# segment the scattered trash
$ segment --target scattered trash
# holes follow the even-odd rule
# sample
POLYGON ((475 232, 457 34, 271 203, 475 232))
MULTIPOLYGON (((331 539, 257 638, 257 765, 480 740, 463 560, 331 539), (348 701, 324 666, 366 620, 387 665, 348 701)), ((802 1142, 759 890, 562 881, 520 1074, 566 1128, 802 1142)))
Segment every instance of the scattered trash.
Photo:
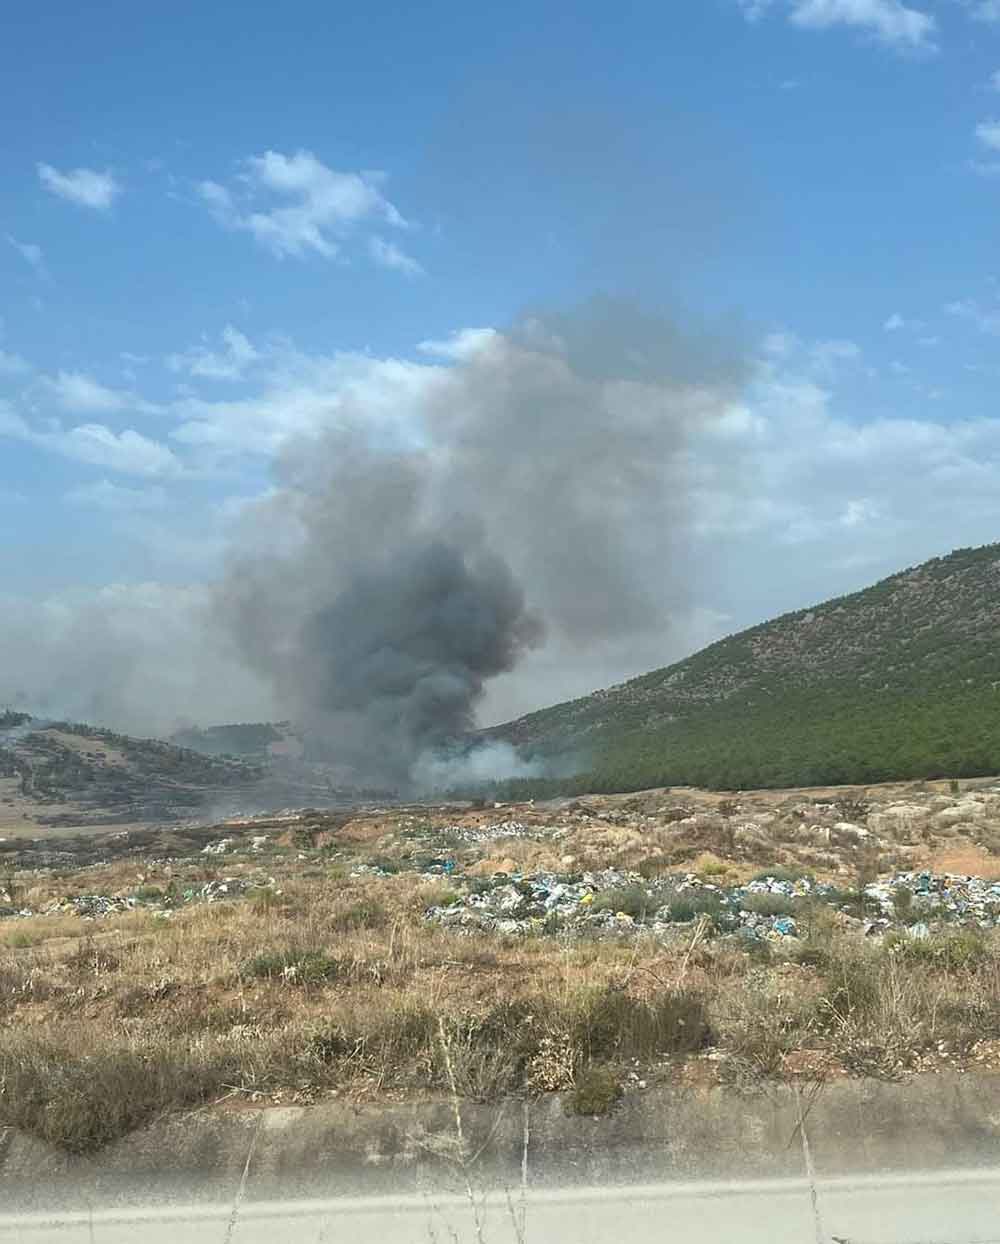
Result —
POLYGON ((744 908, 747 896, 773 895, 789 899, 835 893, 832 887, 815 884, 808 877, 791 882, 773 877, 730 888, 716 886, 688 873, 649 881, 634 873, 611 869, 579 874, 501 874, 475 884, 467 895, 444 907, 432 907, 426 914, 428 919, 451 927, 499 931, 505 933, 528 933, 543 930, 577 935, 638 930, 674 936, 679 925, 688 924, 705 912, 722 932, 742 932, 755 937, 797 937, 797 922, 785 912, 760 912, 744 908))
POLYGON ((908 928, 911 938, 928 937, 938 924, 975 922, 985 927, 1000 925, 1000 883, 967 876, 905 873, 868 885, 863 892, 868 912, 859 912, 857 902, 833 886, 805 876, 793 879, 770 876, 727 888, 706 882, 693 874, 679 874, 650 881, 634 873, 612 869, 578 874, 500 874, 474 882, 468 893, 447 905, 428 909, 426 919, 454 928, 517 934, 548 932, 569 936, 639 932, 675 938, 678 928, 705 914, 719 932, 760 939, 779 940, 799 938, 801 918, 797 905, 807 898, 837 908, 843 921, 853 924, 866 936, 881 937, 892 928, 908 928), (912 912, 919 920, 904 919, 897 909, 900 888, 912 892, 912 912))
POLYGON ((985 927, 992 927, 1000 923, 1000 883, 975 876, 955 874, 935 874, 928 871, 898 873, 889 879, 872 883, 865 887, 865 895, 872 907, 880 911, 882 920, 891 920, 895 917, 899 891, 908 891, 912 897, 910 901, 912 913, 921 917, 920 923, 927 925, 930 920, 964 923, 972 922, 985 927))
POLYGON ((223 838, 217 842, 209 844, 202 848, 202 854, 211 855, 223 855, 233 846, 234 840, 231 838, 223 838))
POLYGON ((38 914, 42 915, 59 914, 76 914, 85 919, 98 919, 136 909, 137 904, 136 899, 130 896, 81 895, 68 898, 54 900, 43 907, 38 914))
MULTIPOLYGON (((167 914, 174 906, 201 902, 210 903, 242 897, 249 890, 271 890, 276 894, 274 878, 235 877, 213 880, 197 886, 188 887, 177 893, 167 893, 159 900, 143 900, 141 907, 155 915, 167 914)), ((85 919, 101 919, 128 911, 136 910, 140 904, 134 895, 116 895, 112 896, 95 894, 74 896, 52 900, 36 911, 26 909, 11 914, 24 918, 60 914, 76 914, 85 919)))
POLYGON ((530 826, 515 820, 507 820, 484 826, 450 826, 434 832, 451 841, 476 844, 506 839, 551 840, 555 841, 566 837, 571 831, 567 828, 558 828, 538 826, 530 826))

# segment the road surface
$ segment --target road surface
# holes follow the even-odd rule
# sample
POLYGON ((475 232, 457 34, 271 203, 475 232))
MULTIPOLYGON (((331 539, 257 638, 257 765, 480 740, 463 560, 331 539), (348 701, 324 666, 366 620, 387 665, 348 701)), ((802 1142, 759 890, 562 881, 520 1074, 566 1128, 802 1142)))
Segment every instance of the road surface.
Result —
POLYGON ((805 1180, 777 1180, 727 1185, 715 1183, 530 1192, 524 1207, 524 1232, 518 1235, 519 1196, 497 1196, 474 1214, 466 1198, 411 1197, 299 1201, 160 1208, 150 1211, 85 1209, 75 1215, 0 1217, 0 1244, 241 1244, 432 1244, 516 1244, 520 1239, 530 1244, 665 1244, 835 1244, 1000 1244, 1000 1173, 978 1172, 819 1180, 813 1190, 805 1180))

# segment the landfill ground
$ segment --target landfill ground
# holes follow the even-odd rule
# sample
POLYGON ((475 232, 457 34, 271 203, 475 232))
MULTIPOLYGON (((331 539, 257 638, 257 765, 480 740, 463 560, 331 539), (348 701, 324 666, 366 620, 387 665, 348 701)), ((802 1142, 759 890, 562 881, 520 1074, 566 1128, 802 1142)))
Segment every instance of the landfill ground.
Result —
POLYGON ((678 789, 527 804, 300 810, 215 824, 0 842, 0 1121, 76 1152, 92 1151, 171 1110, 310 1103, 336 1097, 372 1102, 446 1096, 483 1101, 564 1091, 569 1109, 588 1116, 614 1110, 623 1096, 667 1083, 725 1084, 756 1093, 772 1082, 854 1076, 900 1079, 922 1071, 1000 1068, 1000 780, 728 794, 678 789))

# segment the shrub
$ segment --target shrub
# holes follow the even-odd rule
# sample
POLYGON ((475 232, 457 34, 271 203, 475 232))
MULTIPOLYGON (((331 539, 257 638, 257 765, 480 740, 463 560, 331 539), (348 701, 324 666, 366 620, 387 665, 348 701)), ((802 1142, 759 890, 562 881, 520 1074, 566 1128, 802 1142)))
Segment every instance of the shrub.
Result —
POLYGON ((97 944, 89 937, 77 945, 64 962, 69 968, 78 972, 97 975, 118 970, 121 965, 119 957, 97 944))
POLYGON ((863 797, 853 796, 842 796, 835 801, 835 807, 843 820, 847 822, 864 824, 871 810, 871 803, 863 797))
POLYGON ((716 877, 724 875, 728 870, 728 865, 710 852, 706 852, 694 861, 694 871, 698 874, 705 877, 716 877))
POLYGON ((590 909, 594 913, 608 911, 615 913, 623 912, 637 920, 643 920, 654 905, 647 892, 637 884, 599 893, 595 898, 590 909))
POLYGON ((798 908, 798 902, 795 897, 783 895, 779 893, 750 893, 744 895, 740 901, 741 909, 763 916, 770 916, 774 917, 793 914, 798 908))
POLYGON ((774 953, 771 942, 763 938, 751 936, 744 939, 745 952, 749 960, 757 966, 765 966, 771 963, 774 957, 774 953))
POLYGON ((827 975, 827 990, 819 1002, 817 1023, 828 1031, 838 1023, 867 1017, 878 1010, 885 982, 880 955, 864 951, 852 950, 831 955, 827 975))
POLYGON ((621 1083, 615 1071, 607 1066, 589 1065, 578 1073, 568 1097, 567 1106, 568 1112, 575 1115, 598 1116, 606 1114, 622 1095, 621 1083))
POLYGON ((909 922, 913 917, 913 892, 907 887, 900 885, 893 890, 892 898, 893 908, 896 919, 903 923, 909 922))
POLYGON ((318 950, 288 950, 261 953, 244 963, 240 974, 249 979, 282 979, 291 983, 304 985, 323 983, 336 978, 343 969, 339 961, 318 950))
POLYGON ((677 923, 687 923, 704 914, 714 923, 718 923, 725 914, 725 908, 720 897, 710 892, 702 893, 695 891, 680 891, 672 894, 663 905, 668 920, 677 923))
POLYGON ((794 883, 805 878, 812 880, 812 874, 805 869, 776 866, 762 870, 755 875, 752 880, 758 882, 773 880, 790 883, 794 883))
POLYGON ((645 880, 652 880, 670 872, 676 863, 674 857, 668 854, 661 853, 641 860, 636 868, 638 872, 645 880))
POLYGON ((157 902, 162 900, 164 896, 164 892, 161 887, 154 885, 143 885, 136 889, 134 897, 140 902, 157 902))
POLYGON ((584 993, 571 1008, 565 1020, 573 1046, 585 1062, 622 1058, 648 1059, 660 1054, 690 1053, 701 1049, 711 1042, 711 1031, 702 997, 697 993, 686 989, 664 990, 648 1001, 636 999, 622 991, 607 987, 584 993))
POLYGON ((546 1004, 539 999, 505 1001, 496 1005, 484 1015, 460 1015, 443 1020, 436 1030, 434 1051, 440 1077, 447 1086, 475 1100, 490 1101, 523 1088, 528 1077, 528 1067, 538 1053, 548 1018, 546 1004))
POLYGON ((286 900, 275 890, 267 886, 254 886, 247 890, 245 894, 246 901, 256 914, 263 915, 271 911, 287 905, 286 900))
POLYGON ((426 888, 421 896, 424 909, 434 907, 449 907, 461 902, 463 898, 461 894, 445 886, 437 886, 431 885, 426 888))
POLYGON ((235 1057, 207 1054, 193 1048, 171 1046, 157 1049, 98 1049, 82 1054, 77 1046, 65 1047, 42 1040, 32 1033, 30 1040, 16 1036, 7 1038, 0 1050, 0 1109, 4 1122, 64 1150, 79 1154, 91 1152, 146 1125, 167 1109, 198 1105, 221 1093, 225 1085, 240 1081, 240 1072, 235 1057))
POLYGON ((385 907, 375 899, 362 898, 332 916, 330 923, 333 930, 339 932, 347 932, 362 929, 381 929, 387 925, 389 918, 385 907))
POLYGON ((829 950, 821 946, 807 944, 796 948, 793 953, 793 960, 802 966, 817 968, 822 970, 830 968, 831 955, 829 950))
POLYGON ((384 856, 369 858, 366 862, 369 867, 380 869, 384 873, 391 875, 398 874, 401 870, 401 864, 399 860, 392 857, 384 856))
POLYGON ((950 972, 976 968, 985 961, 989 953, 987 942, 981 934, 972 929, 960 929, 926 938, 916 938, 898 935, 886 939, 885 948, 891 954, 912 963, 926 963, 950 972))

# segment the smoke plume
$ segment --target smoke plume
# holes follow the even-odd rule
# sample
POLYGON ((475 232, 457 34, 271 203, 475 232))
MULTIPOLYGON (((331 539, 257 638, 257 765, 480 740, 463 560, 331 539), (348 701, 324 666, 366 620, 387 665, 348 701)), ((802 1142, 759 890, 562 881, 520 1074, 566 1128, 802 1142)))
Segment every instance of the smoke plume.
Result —
POLYGON ((217 616, 229 629, 246 664, 271 685, 279 711, 301 723, 329 758, 359 779, 405 785, 419 765, 424 772, 471 730, 488 685, 540 649, 565 654, 640 646, 663 628, 687 595, 690 568, 685 565, 685 533, 694 479, 684 448, 689 430, 723 411, 742 375, 734 354, 620 303, 596 302, 574 315, 527 317, 507 333, 484 332, 426 347, 448 361, 429 371, 416 419, 403 424, 342 403, 326 432, 288 445, 276 466, 276 488, 247 515, 240 543, 217 593, 217 616))

